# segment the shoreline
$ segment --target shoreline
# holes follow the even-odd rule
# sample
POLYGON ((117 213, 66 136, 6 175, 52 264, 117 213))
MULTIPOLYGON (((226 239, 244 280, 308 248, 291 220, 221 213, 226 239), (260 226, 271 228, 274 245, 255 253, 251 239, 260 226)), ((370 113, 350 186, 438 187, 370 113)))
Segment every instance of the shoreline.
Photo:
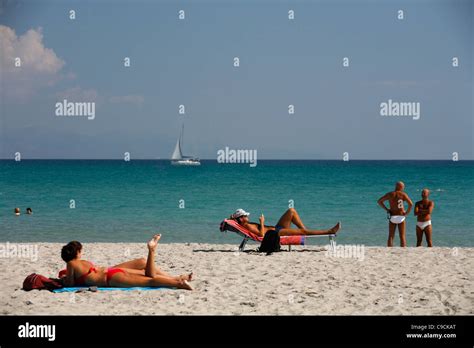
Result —
MULTIPOLYGON (((236 250, 242 241, 241 237, 236 238, 234 243, 224 242, 169 242, 160 240, 159 245, 184 245, 188 246, 195 245, 224 246, 236 250)), ((39 245, 53 244, 58 245, 59 249, 69 241, 69 239, 63 242, 51 241, 24 241, 0 240, 0 247, 6 245, 30 245, 34 244, 39 245)), ((94 245, 101 244, 106 244, 115 245, 119 244, 142 245, 146 245, 146 241, 141 242, 119 241, 114 242, 106 241, 89 241, 80 239, 82 244, 90 244, 94 245)), ((326 238, 319 238, 319 241, 302 246, 296 245, 291 246, 302 249, 322 248, 330 244, 326 242, 326 238)), ((336 239, 336 245, 362 245, 366 248, 385 248, 390 249, 385 245, 377 245, 357 243, 345 243, 336 239)), ((460 245, 454 245, 450 246, 444 245, 434 245, 431 249, 452 249, 456 248, 461 249, 474 249, 474 245, 470 246, 460 245)), ((261 244, 249 239, 244 250, 247 251, 255 249, 261 244)), ((428 249, 425 238, 421 247, 417 247, 414 245, 407 245, 406 249, 415 248, 424 248, 428 249)), ((394 246, 390 248, 401 249, 403 248, 398 245, 399 240, 395 239, 394 246)), ((282 251, 287 251, 288 246, 282 246, 282 251)))
MULTIPOLYGON (((330 256, 322 246, 301 246, 268 256, 253 251, 259 244, 250 244, 245 252, 237 252, 238 244, 178 243, 159 243, 155 264, 174 275, 194 271, 195 279, 192 283, 194 291, 164 289, 148 291, 117 291, 55 294, 48 291, 24 291, 20 288, 25 277, 33 272, 54 278, 65 265, 60 258, 60 249, 63 243, 37 243, 39 250, 38 258, 35 262, 27 258, 0 258, 0 264, 5 273, 5 280, 0 291, 0 312, 5 315, 244 315, 474 315, 472 271, 474 264, 474 247, 422 247, 392 248, 367 246, 363 248, 364 258, 354 254, 330 256)), ((92 242, 84 244, 83 259, 89 260, 100 266, 111 266, 130 259, 146 257, 146 243, 110 243, 92 242)))

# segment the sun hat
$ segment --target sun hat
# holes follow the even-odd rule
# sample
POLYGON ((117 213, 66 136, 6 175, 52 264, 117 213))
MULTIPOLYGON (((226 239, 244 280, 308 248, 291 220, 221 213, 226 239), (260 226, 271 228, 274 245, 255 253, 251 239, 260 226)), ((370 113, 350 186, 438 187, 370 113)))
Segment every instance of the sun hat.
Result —
POLYGON ((246 210, 241 209, 237 209, 232 215, 232 219, 233 218, 235 219, 240 217, 243 216, 249 216, 250 214, 251 213, 244 211, 246 210))

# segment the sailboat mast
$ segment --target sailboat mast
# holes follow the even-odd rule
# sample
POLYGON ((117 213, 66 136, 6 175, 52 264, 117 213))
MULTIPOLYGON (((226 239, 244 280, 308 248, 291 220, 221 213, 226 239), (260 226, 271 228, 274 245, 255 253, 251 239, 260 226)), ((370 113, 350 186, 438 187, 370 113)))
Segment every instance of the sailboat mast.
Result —
POLYGON ((183 142, 184 136, 184 122, 182 123, 182 127, 180 141, 181 148, 185 147, 183 146, 184 140, 183 142))
POLYGON ((183 156, 182 152, 182 148, 184 143, 184 121, 183 121, 180 134, 179 135, 176 145, 175 149, 172 155, 172 159, 171 164, 174 165, 194 165, 192 166, 200 165, 200 163, 199 159, 193 157, 187 156, 183 156))

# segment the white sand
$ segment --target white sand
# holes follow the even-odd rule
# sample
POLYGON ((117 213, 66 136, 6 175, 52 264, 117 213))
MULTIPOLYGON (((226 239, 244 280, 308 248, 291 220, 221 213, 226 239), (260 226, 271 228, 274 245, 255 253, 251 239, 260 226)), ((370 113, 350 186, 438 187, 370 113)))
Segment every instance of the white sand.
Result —
MULTIPOLYGON (((25 258, 0 258, 0 267, 2 271, 0 295, 0 314, 74 314, 123 315, 182 314, 265 314, 271 315, 368 314, 396 315, 405 314, 435 315, 474 314, 474 293, 472 278, 474 254, 474 248, 402 248, 365 247, 364 261, 353 258, 328 257, 321 247, 297 247, 291 252, 276 253, 270 256, 257 253, 237 253, 235 245, 183 244, 160 244, 158 248, 157 265, 174 275, 193 270, 196 278, 192 283, 196 291, 181 290, 91 292, 75 294, 67 293, 56 294, 46 291, 21 291, 23 279, 32 272, 54 277, 65 265, 60 258, 61 243, 39 243, 39 257, 36 262, 25 258)), ((134 258, 147 256, 145 243, 86 243, 84 247, 83 258, 102 266, 109 266, 134 258)), ((251 250, 255 248, 254 244, 247 247, 251 250)))

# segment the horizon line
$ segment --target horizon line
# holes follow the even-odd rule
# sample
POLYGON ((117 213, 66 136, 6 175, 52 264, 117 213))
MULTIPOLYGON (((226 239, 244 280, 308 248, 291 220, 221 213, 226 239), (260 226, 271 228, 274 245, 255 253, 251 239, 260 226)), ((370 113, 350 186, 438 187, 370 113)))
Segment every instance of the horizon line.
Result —
MULTIPOLYGON (((474 159, 460 159, 455 161, 451 159, 360 159, 362 158, 351 159, 346 161, 342 159, 280 159, 264 158, 262 159, 257 159, 257 163, 259 161, 340 161, 344 162, 359 161, 448 161, 453 162, 470 161, 474 161, 474 159)), ((27 158, 25 159, 21 159, 19 162, 26 160, 68 160, 72 161, 76 160, 103 161, 122 161, 126 162, 137 161, 172 161, 172 159, 160 158, 137 158, 126 161, 122 158, 27 158)), ((18 162, 13 158, 0 158, 0 161, 13 161, 18 162)), ((212 161, 217 162, 217 159, 204 158, 199 161, 212 161)), ((237 162, 235 163, 221 163, 224 164, 249 164, 246 162, 237 162)))

